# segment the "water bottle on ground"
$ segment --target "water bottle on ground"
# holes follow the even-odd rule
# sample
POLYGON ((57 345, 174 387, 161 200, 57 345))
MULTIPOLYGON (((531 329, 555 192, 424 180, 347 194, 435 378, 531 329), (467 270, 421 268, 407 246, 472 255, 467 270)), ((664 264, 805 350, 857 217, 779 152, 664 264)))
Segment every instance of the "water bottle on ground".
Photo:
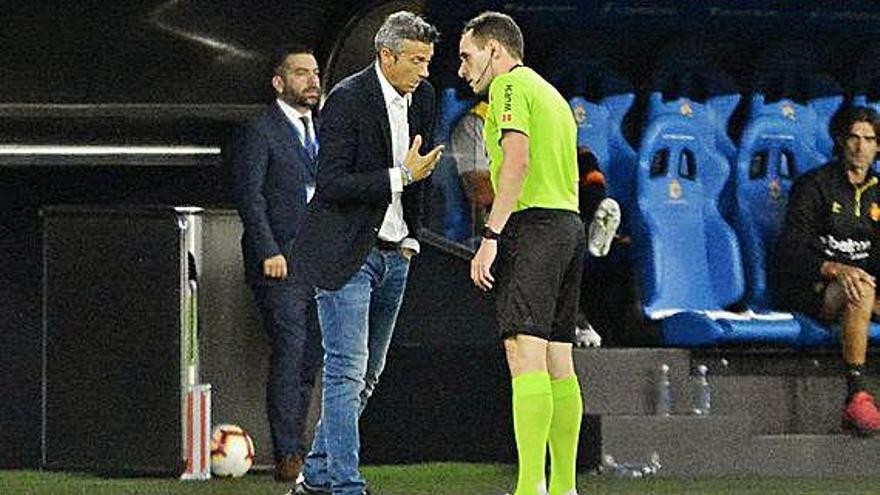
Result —
POLYGON ((657 386, 655 402, 655 414, 659 416, 670 416, 672 409, 672 394, 669 376, 669 366, 664 363, 660 367, 656 385, 657 386))
POLYGON ((696 371, 698 372, 694 378, 694 393, 693 397, 695 401, 695 405, 692 411, 697 415, 709 415, 711 411, 711 387, 708 381, 707 376, 708 368, 704 365, 698 365, 696 371))

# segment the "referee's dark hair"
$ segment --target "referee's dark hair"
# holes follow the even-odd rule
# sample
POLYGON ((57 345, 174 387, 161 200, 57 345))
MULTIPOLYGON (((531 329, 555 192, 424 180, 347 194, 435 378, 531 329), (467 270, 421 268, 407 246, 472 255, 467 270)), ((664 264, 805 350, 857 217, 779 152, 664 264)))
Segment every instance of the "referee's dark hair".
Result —
POLYGON ((471 30, 477 48, 482 49, 488 39, 494 39, 505 48, 512 57, 522 60, 524 53, 524 44, 522 32, 514 20, 508 15, 497 12, 488 11, 480 14, 466 23, 462 31, 462 35, 471 30))
POLYGON ((835 114, 831 122, 830 131, 834 141, 834 155, 839 157, 841 151, 853 125, 859 122, 864 122, 870 124, 875 132, 875 136, 880 136, 880 114, 872 108, 863 106, 851 106, 842 109, 835 114))

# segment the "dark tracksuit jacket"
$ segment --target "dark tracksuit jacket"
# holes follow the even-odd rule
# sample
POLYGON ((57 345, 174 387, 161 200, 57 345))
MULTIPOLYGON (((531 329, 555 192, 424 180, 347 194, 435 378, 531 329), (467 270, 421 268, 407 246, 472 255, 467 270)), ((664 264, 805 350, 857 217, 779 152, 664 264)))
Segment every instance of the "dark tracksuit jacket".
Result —
POLYGON ((774 288, 779 305, 786 309, 814 313, 819 311, 821 291, 815 289, 823 280, 819 271, 823 262, 832 261, 859 267, 874 276, 880 275, 880 177, 870 169, 862 185, 854 185, 849 182, 844 165, 838 161, 834 161, 806 173, 796 180, 791 190, 785 222, 775 252, 773 272, 774 288))

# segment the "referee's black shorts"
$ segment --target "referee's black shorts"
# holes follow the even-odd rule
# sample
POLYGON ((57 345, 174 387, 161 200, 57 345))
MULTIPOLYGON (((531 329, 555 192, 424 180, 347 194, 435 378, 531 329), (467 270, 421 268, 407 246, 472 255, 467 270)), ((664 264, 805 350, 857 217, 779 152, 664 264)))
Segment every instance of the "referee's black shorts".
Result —
POLYGON ((586 245, 584 225, 576 212, 561 210, 531 208, 512 214, 504 229, 500 240, 496 274, 497 292, 496 307, 499 332, 503 338, 523 334, 539 337, 549 341, 570 343, 574 341, 575 320, 578 309, 583 262, 586 245))

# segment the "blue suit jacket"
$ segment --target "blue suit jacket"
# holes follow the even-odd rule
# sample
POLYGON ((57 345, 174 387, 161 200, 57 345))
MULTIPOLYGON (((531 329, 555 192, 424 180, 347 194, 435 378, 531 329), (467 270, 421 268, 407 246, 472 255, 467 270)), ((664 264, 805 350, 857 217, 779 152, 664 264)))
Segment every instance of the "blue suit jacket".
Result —
MULTIPOLYGON (((388 169, 393 166, 391 136, 386 107, 375 66, 371 64, 365 69, 339 82, 329 94, 321 113, 321 147, 318 158, 317 189, 300 234, 295 241, 295 272, 304 274, 313 285, 332 290, 342 287, 363 263, 376 238, 392 196, 388 169)), ((424 80, 414 92, 408 114, 410 137, 420 134, 423 139, 422 154, 430 150, 434 118, 434 88, 424 80)), ((402 198, 404 218, 411 237, 417 238, 421 226, 423 190, 427 181, 421 181, 405 187, 402 198)))
POLYGON ((232 151, 234 190, 239 213, 244 229, 241 241, 247 281, 252 284, 270 284, 279 282, 263 275, 262 263, 265 259, 282 253, 291 267, 292 242, 300 228, 306 212, 306 183, 315 181, 310 179, 315 166, 309 164, 308 154, 300 142, 299 134, 275 101, 264 112, 237 131, 234 137, 232 151))

